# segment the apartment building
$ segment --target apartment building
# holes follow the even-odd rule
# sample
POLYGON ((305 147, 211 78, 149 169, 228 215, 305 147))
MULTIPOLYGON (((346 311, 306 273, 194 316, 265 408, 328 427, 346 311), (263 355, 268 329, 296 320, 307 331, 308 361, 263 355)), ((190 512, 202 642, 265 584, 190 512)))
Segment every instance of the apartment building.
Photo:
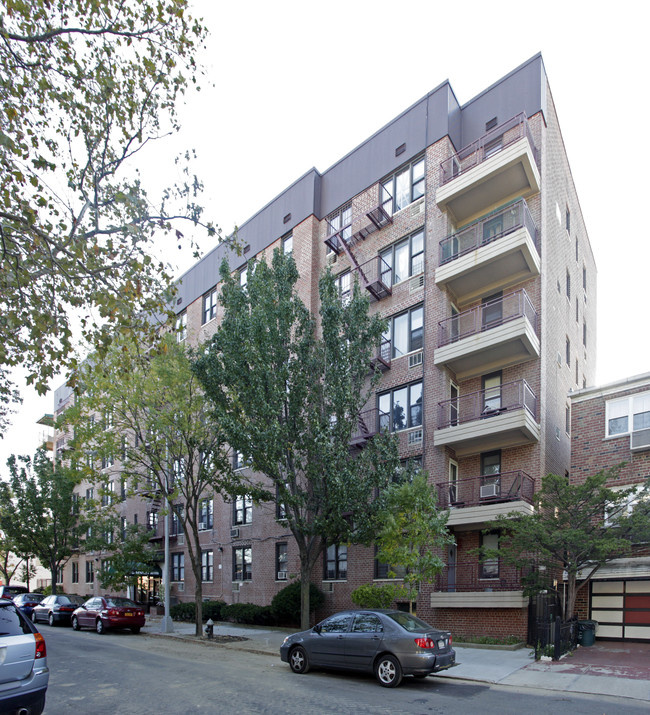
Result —
MULTIPOLYGON (((318 308, 318 276, 328 267, 335 276, 343 300, 356 279, 369 294, 372 309, 388 319, 389 326, 375 360, 384 374, 362 417, 366 429, 356 448, 383 428, 397 433, 402 457, 420 462, 437 488, 440 504, 450 510, 449 525, 456 543, 447 550, 445 572, 419 592, 417 607, 420 616, 457 634, 526 635, 527 607, 517 573, 494 561, 481 559, 475 550, 497 544, 497 534, 482 534, 485 524, 500 513, 532 511, 532 495, 547 472, 567 474, 571 461, 569 392, 594 383, 596 334, 596 269, 541 56, 536 55, 465 104, 459 103, 448 81, 441 84, 324 172, 308 171, 239 228, 242 257, 219 245, 180 278, 176 303, 178 339, 194 346, 212 336, 220 319, 218 268, 225 255, 244 284, 249 261, 279 249, 292 253, 300 273, 299 296, 315 314, 318 308)), ((205 528, 204 596, 264 604, 299 571, 297 549, 273 506, 208 498, 200 520, 205 528)), ((373 548, 332 544, 312 578, 327 594, 327 612, 350 606, 350 592, 360 584, 386 581, 388 567, 375 561, 373 548)), ((194 591, 189 569, 185 570, 182 534, 173 535, 172 594, 181 599, 194 591)), ((155 539, 162 533, 143 502, 123 505, 125 520, 148 519, 155 539)), ((80 555, 76 575, 89 568, 80 555)), ((69 399, 63 387, 56 400, 69 399)))
MULTIPOLYGON (((571 482, 581 483, 589 475, 603 470, 622 465, 616 476, 607 485, 614 489, 626 489, 636 485, 642 486, 650 477, 650 372, 601 386, 579 390, 571 395, 571 429, 572 447, 571 482)), ((599 622, 597 638, 628 640, 650 639, 650 549, 646 547, 630 558, 617 559, 600 568, 593 577, 588 589, 584 589, 578 604, 581 616, 591 618, 599 622)), ((632 509, 636 500, 632 494, 627 507, 632 509)), ((613 527, 616 522, 608 523, 605 514, 606 526, 613 527)))

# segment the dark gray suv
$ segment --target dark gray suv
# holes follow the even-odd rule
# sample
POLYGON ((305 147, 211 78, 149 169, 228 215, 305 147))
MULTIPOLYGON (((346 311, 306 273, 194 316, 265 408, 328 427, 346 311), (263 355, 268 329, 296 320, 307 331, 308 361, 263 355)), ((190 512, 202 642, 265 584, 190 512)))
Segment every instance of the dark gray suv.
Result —
POLYGON ((19 712, 25 715, 41 715, 45 705, 45 696, 49 678, 49 671, 47 666, 46 647, 44 638, 11 600, 2 598, 0 602, 0 713, 8 713, 19 712))

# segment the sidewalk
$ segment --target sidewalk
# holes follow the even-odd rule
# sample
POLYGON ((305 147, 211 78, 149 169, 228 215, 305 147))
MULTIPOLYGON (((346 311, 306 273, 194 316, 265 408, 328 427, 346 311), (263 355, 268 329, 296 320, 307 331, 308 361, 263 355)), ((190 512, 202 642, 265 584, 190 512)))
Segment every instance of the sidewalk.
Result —
MULTIPOLYGON (((454 646, 458 665, 450 670, 438 674, 434 677, 484 682, 502 685, 601 695, 609 695, 650 701, 650 643, 597 643, 593 647, 579 648, 572 654, 556 662, 535 662, 531 648, 508 650, 489 648, 454 646)), ((227 623, 218 623, 214 629, 214 642, 200 641, 213 646, 278 657, 280 647, 286 635, 292 633, 296 629, 265 628, 227 623)), ((142 633, 155 637, 194 639, 195 626, 191 623, 174 622, 174 633, 160 634, 160 618, 147 616, 147 621, 142 633)))

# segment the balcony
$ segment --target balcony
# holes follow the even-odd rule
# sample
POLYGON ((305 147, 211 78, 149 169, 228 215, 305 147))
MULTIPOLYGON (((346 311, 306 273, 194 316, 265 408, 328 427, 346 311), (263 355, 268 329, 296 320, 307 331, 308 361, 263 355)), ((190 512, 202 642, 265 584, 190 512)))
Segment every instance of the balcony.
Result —
POLYGON ((525 608, 529 600, 523 596, 519 569, 507 567, 497 561, 481 563, 474 561, 472 562, 460 562, 446 565, 441 573, 436 576, 434 590, 431 594, 431 607, 482 608, 525 608))
POLYGON ((436 365, 444 365, 454 372, 458 380, 492 372, 540 357, 540 341, 538 335, 538 319, 537 314, 525 290, 522 289, 487 302, 439 322, 438 346, 433 359, 436 365))
POLYGON ((436 271, 436 284, 451 293, 459 304, 469 303, 540 274, 540 260, 538 232, 525 201, 521 200, 472 223, 461 231, 442 240, 439 245, 439 266, 436 271))
POLYGON ((469 524, 479 525, 511 512, 531 514, 533 509, 534 479, 519 469, 518 471, 460 479, 455 482, 442 482, 437 484, 439 506, 450 511, 448 526, 454 526, 469 524))
POLYGON ((359 413, 357 428, 352 434, 350 438, 350 448, 362 449, 370 439, 380 432, 381 425, 388 419, 388 415, 382 412, 377 408, 373 408, 359 413))
POLYGON ((383 339, 375 355, 371 359, 371 366, 372 370, 378 369, 383 372, 390 368, 392 356, 392 341, 389 339, 383 339))
POLYGON ((392 197, 384 188, 383 193, 383 201, 373 205, 371 209, 357 211, 353 214, 351 222, 345 226, 339 228, 328 223, 328 234, 325 240, 326 245, 335 253, 339 254, 347 247, 352 246, 363 240, 369 235, 391 223, 393 219, 386 206, 392 204, 392 197))
POLYGON ((540 187, 539 159, 526 116, 521 114, 496 127, 474 142, 441 163, 440 184, 436 194, 436 201, 441 210, 447 210, 458 224, 464 223, 487 212, 493 207, 517 198, 530 196, 538 192, 540 187))
POLYGON ((438 428, 434 434, 434 446, 448 446, 454 449, 458 458, 490 450, 514 447, 539 442, 541 432, 539 424, 536 420, 536 397, 525 379, 463 395, 439 403, 439 413, 438 428))
POLYGON ((375 300, 379 300, 392 294, 392 267, 380 256, 377 256, 364 263, 357 266, 356 270, 363 286, 371 295, 375 300))

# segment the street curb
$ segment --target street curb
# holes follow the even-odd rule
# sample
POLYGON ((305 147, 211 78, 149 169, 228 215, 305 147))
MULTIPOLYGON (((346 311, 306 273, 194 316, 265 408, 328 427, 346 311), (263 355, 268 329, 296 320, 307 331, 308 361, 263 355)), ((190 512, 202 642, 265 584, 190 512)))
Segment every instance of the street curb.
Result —
POLYGON ((245 647, 243 644, 245 641, 238 642, 224 643, 209 640, 205 638, 188 637, 183 635, 175 635, 151 632, 141 632, 141 635, 148 637, 173 639, 195 644, 207 646, 218 647, 229 649, 239 650, 245 652, 274 657, 280 657, 279 652, 275 653, 254 648, 245 647))

